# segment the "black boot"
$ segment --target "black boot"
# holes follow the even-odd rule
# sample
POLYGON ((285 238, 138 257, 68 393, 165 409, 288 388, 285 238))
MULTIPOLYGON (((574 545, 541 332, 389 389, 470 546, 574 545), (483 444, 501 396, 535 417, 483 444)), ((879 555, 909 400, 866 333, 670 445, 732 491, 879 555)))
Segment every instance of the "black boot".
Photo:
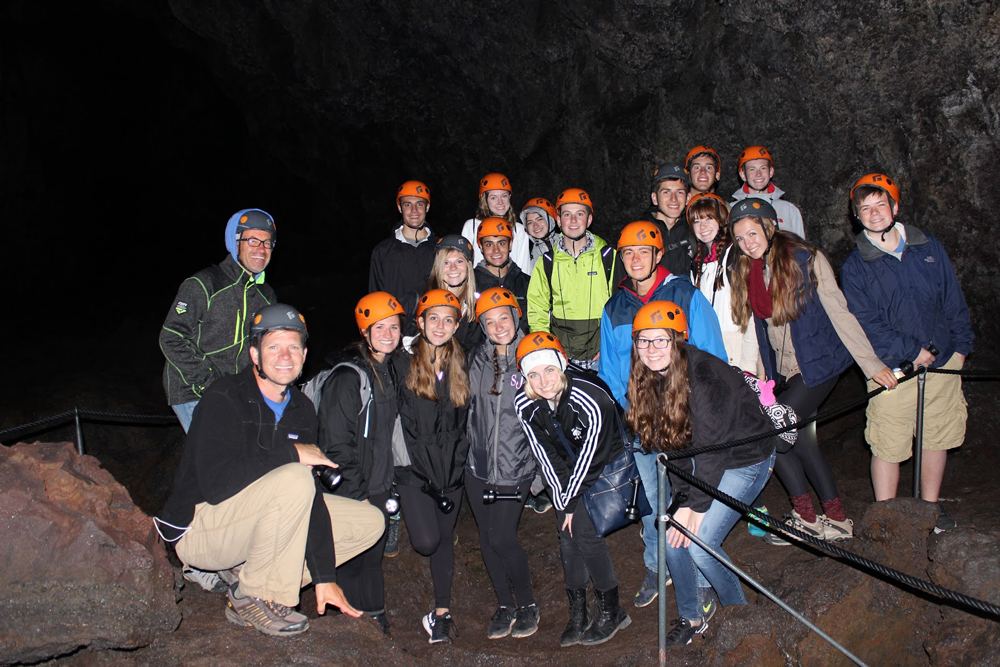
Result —
POLYGON ((611 639, 617 631, 630 625, 631 619, 619 605, 619 599, 618 586, 606 591, 595 591, 598 604, 598 610, 592 626, 585 633, 581 641, 582 645, 594 645, 601 644, 611 639))
POLYGON ((569 615, 569 621, 562 635, 560 643, 562 647, 572 646, 580 643, 591 622, 587 607, 587 589, 572 590, 567 588, 570 608, 569 615))

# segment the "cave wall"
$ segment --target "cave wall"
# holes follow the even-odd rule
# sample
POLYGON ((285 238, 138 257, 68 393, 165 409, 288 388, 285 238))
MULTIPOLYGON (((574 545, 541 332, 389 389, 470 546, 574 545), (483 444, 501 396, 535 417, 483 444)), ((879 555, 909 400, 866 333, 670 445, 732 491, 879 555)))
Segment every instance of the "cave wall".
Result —
MULTIPOLYGON (((999 170, 997 73, 1000 55, 1000 11, 990 2, 890 0, 863 4, 840 0, 821 7, 799 2, 531 0, 519 3, 375 0, 363 3, 332 0, 295 3, 179 0, 140 3, 99 0, 91 8, 122 31, 141 30, 182 73, 167 76, 171 98, 189 95, 176 79, 203 77, 222 98, 220 115, 237 127, 268 168, 248 185, 231 176, 222 186, 249 199, 264 190, 270 173, 298 186, 292 224, 282 225, 284 248, 275 255, 275 273, 287 278, 307 261, 316 275, 311 286, 367 271, 367 250, 395 223, 394 190, 406 178, 420 178, 433 188, 431 223, 439 231, 454 231, 474 211, 477 179, 487 171, 502 171, 512 178, 516 206, 535 194, 553 198, 565 186, 585 187, 595 200, 595 230, 610 238, 647 205, 649 175, 658 162, 680 160, 692 144, 709 143, 723 154, 723 196, 738 187, 734 158, 745 145, 765 143, 776 158, 776 181, 803 210, 808 236, 826 249, 837 266, 847 254, 852 238, 846 195, 855 178, 872 170, 890 173, 903 187, 902 217, 937 234, 951 252, 983 343, 998 341, 997 319, 988 306, 998 285, 996 237, 992 233, 1000 198, 994 184, 999 170), (358 240, 357 254, 318 241, 332 234, 358 240)), ((342 300, 351 302, 365 283, 356 277, 342 300)), ((182 127, 170 141, 181 143, 198 132, 182 127)), ((154 249, 153 262, 172 260, 154 249)), ((188 196, 180 182, 178 199, 188 196)))

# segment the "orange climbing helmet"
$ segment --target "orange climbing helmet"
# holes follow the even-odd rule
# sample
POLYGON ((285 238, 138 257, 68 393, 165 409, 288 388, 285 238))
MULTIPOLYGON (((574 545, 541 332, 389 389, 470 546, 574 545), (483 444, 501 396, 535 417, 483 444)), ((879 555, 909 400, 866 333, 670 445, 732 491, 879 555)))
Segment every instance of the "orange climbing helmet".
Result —
POLYGON ((581 204, 587 206, 593 214, 593 204, 589 195, 585 190, 578 188, 569 188, 560 193, 557 199, 556 206, 560 207, 566 204, 581 204))
POLYGON ((461 316, 461 305, 457 297, 448 290, 440 289, 431 289, 422 295, 417 304, 416 315, 417 318, 421 317, 424 311, 430 308, 440 306, 446 306, 454 308, 461 316))
POLYGON ((414 180, 404 182, 398 189, 397 194, 397 205, 399 205, 401 198, 405 196, 413 196, 425 199, 429 206, 430 202, 430 192, 428 186, 422 182, 414 180))
POLYGON ((525 375, 524 359, 533 353, 549 350, 556 354, 551 358, 562 370, 566 369, 568 362, 567 357, 559 340, 553 334, 542 331, 530 333, 524 337, 518 345, 516 352, 518 367, 525 375))
POLYGON ((870 173, 860 178, 851 189, 850 198, 853 202, 856 188, 863 186, 871 186, 885 191, 892 200, 898 205, 900 202, 900 191, 896 183, 889 176, 878 173, 870 173))
POLYGON ((738 157, 737 172, 740 171, 745 163, 751 160, 758 159, 768 159, 773 169, 774 163, 773 159, 767 148, 763 146, 756 145, 745 148, 738 157))
POLYGON ((508 192, 512 192, 512 187, 508 178, 504 175, 500 173, 489 173, 481 179, 479 190, 480 195, 492 190, 503 190, 508 192))
POLYGON ((649 221, 636 221, 628 224, 623 228, 618 241, 617 248, 619 250, 626 246, 651 246, 660 251, 664 250, 662 235, 661 231, 657 225, 649 221))
POLYGON ((488 217, 479 224, 477 234, 477 244, 481 245, 484 237, 495 236, 501 236, 513 240, 513 233, 509 223, 505 219, 497 217, 488 217))
POLYGON ((682 309, 676 303, 668 301, 651 301, 639 309, 633 320, 633 336, 644 329, 671 329, 682 333, 686 341, 689 337, 686 317, 682 309))
POLYGON ((514 309, 519 317, 522 317, 522 312, 515 296, 510 290, 502 287, 493 287, 482 292, 476 303, 476 315, 477 319, 490 310, 503 306, 508 306, 514 309))
POLYGON ((692 160, 702 154, 708 154, 713 157, 716 165, 716 171, 721 173, 721 159, 717 151, 710 147, 705 145, 699 145, 692 148, 688 153, 685 160, 685 168, 690 171, 692 160))
POLYGON ((380 291, 368 294, 360 299, 355 309, 355 316, 359 331, 364 331, 374 324, 393 315, 405 316, 405 312, 397 299, 387 292, 380 291))

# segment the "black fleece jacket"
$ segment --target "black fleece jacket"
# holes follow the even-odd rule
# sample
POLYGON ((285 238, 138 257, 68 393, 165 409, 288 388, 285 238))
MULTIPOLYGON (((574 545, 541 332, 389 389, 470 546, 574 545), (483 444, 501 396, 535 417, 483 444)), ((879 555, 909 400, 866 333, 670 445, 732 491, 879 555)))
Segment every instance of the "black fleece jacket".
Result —
MULTIPOLYGON (((230 498, 269 472, 289 463, 297 463, 299 459, 295 444, 313 444, 317 442, 317 420, 314 406, 295 386, 289 387, 289 402, 279 423, 275 424, 275 414, 264 400, 256 381, 253 367, 249 366, 238 374, 217 380, 208 388, 196 408, 175 478, 172 492, 157 520, 157 525, 165 540, 174 541, 180 539, 193 519, 196 505, 205 502, 216 505, 230 498)), ((336 582, 335 553, 329 513, 317 485, 309 526, 305 558, 314 583, 336 582)))

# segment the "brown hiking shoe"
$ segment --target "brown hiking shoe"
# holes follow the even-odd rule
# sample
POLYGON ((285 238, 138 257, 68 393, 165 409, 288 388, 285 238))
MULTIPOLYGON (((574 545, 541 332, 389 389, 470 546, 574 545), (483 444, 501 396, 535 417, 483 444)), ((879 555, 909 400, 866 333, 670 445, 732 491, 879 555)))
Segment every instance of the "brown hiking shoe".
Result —
POLYGON ((252 596, 238 596, 238 585, 233 585, 229 592, 226 613, 226 617, 236 625, 253 627, 266 634, 277 636, 291 636, 304 632, 310 627, 306 617, 288 607, 272 601, 263 600, 252 596))

